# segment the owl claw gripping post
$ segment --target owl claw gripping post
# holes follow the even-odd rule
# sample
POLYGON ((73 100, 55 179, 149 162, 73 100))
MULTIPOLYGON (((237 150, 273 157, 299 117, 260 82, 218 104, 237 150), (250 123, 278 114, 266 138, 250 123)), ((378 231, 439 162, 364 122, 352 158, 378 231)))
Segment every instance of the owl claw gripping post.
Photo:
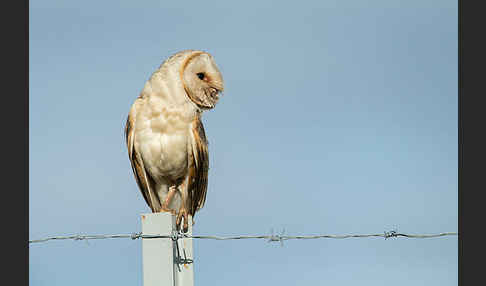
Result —
POLYGON ((129 157, 136 181, 146 202, 153 212, 170 212, 176 216, 177 229, 181 229, 181 222, 183 221, 182 230, 187 233, 189 216, 194 217, 195 213, 204 206, 206 197, 209 160, 207 142, 201 117, 203 111, 214 108, 224 87, 222 76, 210 54, 202 51, 186 50, 175 54, 166 60, 150 77, 139 96, 132 105, 126 122, 125 131, 129 157))

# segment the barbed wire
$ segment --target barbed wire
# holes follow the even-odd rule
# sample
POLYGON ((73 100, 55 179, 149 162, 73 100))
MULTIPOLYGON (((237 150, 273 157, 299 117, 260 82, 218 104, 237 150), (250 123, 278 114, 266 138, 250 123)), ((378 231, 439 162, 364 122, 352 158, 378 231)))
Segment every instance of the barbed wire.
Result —
POLYGON ((185 238, 200 239, 225 240, 258 239, 264 239, 270 242, 279 242, 283 245, 283 240, 314 239, 328 238, 333 239, 358 238, 379 237, 385 238, 385 239, 394 237, 417 238, 433 238, 447 236, 458 236, 458 232, 447 232, 435 234, 408 234, 400 233, 395 230, 376 234, 358 234, 336 235, 284 235, 285 230, 280 234, 273 234, 273 230, 270 235, 249 235, 227 236, 203 235, 192 235, 178 232, 168 235, 150 235, 141 233, 102 235, 80 235, 60 236, 56 236, 33 240, 29 240, 29 244, 34 243, 46 242, 53 240, 86 240, 104 239, 129 238, 133 240, 138 239, 169 239, 176 240, 185 238))

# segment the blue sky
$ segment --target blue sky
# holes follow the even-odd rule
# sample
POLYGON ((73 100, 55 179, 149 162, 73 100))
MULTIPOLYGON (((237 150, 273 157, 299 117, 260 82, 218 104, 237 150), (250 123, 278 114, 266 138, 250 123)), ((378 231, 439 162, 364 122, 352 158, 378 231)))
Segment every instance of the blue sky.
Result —
MULTIPOLYGON (((149 211, 134 181, 123 137, 124 121, 132 103, 153 71, 171 54, 184 49, 202 49, 213 55, 225 79, 225 94, 215 109, 204 114, 203 120, 210 145, 209 188, 205 207, 197 214, 193 233, 219 235, 264 234, 285 229, 288 235, 380 233, 394 229, 404 233, 457 232, 457 1, 389 1, 307 1, 285 2, 173 1, 30 1, 29 64, 30 94, 29 238, 34 239, 53 235, 133 233, 141 230, 140 215, 149 211)), ((428 239, 362 239, 287 241, 283 247, 261 241, 194 241, 195 261, 195 285, 302 285, 311 283, 315 285, 457 285, 457 236, 428 239)), ((29 249, 29 277, 31 285, 142 285, 141 240, 120 239, 91 241, 57 241, 31 245, 29 249)))

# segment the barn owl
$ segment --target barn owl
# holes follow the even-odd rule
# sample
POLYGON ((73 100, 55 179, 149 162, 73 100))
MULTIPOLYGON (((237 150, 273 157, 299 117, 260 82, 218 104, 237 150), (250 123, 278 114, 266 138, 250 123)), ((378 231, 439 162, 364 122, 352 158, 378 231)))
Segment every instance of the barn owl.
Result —
POLYGON ((201 117, 203 111, 214 108, 224 88, 223 78, 211 55, 207 52, 192 50, 186 50, 177 53, 167 59, 149 78, 139 96, 132 105, 125 125, 125 137, 132 169, 137 183, 146 202, 153 212, 169 212, 176 216, 176 228, 188 231, 188 216, 194 217, 195 213, 203 207, 206 198, 208 179, 208 145, 201 117))

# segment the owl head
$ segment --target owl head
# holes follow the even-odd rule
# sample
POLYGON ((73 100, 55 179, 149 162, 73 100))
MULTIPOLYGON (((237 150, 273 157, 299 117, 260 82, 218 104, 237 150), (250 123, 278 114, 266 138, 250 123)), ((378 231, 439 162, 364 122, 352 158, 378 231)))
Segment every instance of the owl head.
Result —
POLYGON ((180 68, 180 76, 186 93, 191 101, 195 103, 200 109, 210 109, 214 108, 219 99, 220 94, 224 89, 224 84, 222 76, 213 58, 209 53, 200 51, 190 51, 188 56, 184 59, 180 68))

